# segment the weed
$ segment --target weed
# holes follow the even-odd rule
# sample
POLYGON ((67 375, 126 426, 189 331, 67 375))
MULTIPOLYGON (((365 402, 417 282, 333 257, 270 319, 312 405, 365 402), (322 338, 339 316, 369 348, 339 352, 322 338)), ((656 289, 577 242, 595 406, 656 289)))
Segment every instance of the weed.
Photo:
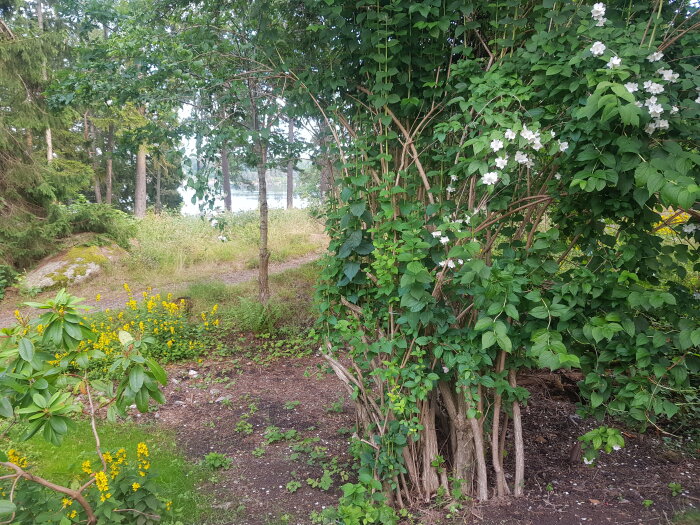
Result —
POLYGON ((672 482, 668 484, 668 488, 669 488, 673 497, 679 496, 683 491, 684 489, 680 483, 674 482, 672 482))
POLYGON ((245 418, 244 420, 242 415, 241 418, 237 423, 235 427, 235 431, 244 434, 249 435, 253 433, 253 426, 245 418))
POLYGON ((224 469, 222 470, 227 470, 232 467, 233 460, 227 456, 223 454, 215 452, 211 452, 204 456, 203 465, 213 470, 224 469))
POLYGON ((642 501, 642 505, 647 508, 651 507, 653 504, 654 503, 653 500, 647 499, 646 499, 642 501))
POLYGON ((344 409, 344 405, 345 401, 344 396, 340 395, 337 401, 333 402, 324 408, 327 412, 338 413, 342 413, 344 409))
POLYGON ((276 442, 292 440, 298 438, 299 434, 295 429, 291 429, 283 432, 276 426, 268 426, 265 430, 263 434, 264 440, 266 444, 271 444, 276 442))
POLYGON ((262 457, 265 453, 266 451, 264 447, 263 446, 259 446, 252 451, 252 455, 257 458, 258 458, 262 457))
POLYGON ((293 480, 286 484, 286 490, 291 493, 295 492, 301 487, 301 483, 299 481, 293 480))
POLYGON ((294 410, 300 403, 300 401, 287 401, 289 402, 285 402, 284 407, 287 410, 294 410))

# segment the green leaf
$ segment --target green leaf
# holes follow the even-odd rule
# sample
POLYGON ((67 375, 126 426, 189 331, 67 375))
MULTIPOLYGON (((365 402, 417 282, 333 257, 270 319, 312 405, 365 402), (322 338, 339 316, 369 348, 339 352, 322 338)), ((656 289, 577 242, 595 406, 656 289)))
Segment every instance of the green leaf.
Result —
POLYGON ((13 514, 17 509, 16 505, 12 502, 8 500, 0 500, 0 516, 4 516, 13 514))
POLYGON ((530 310, 529 314, 534 317, 538 319, 545 319, 549 317, 549 313, 548 309, 544 306, 538 306, 530 310))
POLYGON ((164 370, 154 359, 149 357, 150 358, 146 358, 146 362, 153 376, 161 385, 165 386, 167 383, 167 376, 164 370))
POLYGON ((46 398, 42 395, 38 393, 36 393, 32 395, 32 399, 34 403, 37 407, 42 408, 42 409, 47 407, 47 403, 46 398))
POLYGON ((496 337, 495 333, 491 331, 487 331, 482 334, 482 349, 486 349, 492 346, 496 341, 496 337))
POLYGON ((13 417, 14 413, 12 406, 7 398, 3 397, 4 398, 0 398, 0 417, 9 419, 13 417))
POLYGON ((360 270, 360 263, 352 261, 348 261, 344 263, 343 272, 347 277, 350 282, 360 270))
POLYGON ((25 361, 29 362, 33 359, 34 355, 34 346, 31 340, 27 338, 22 338, 19 342, 18 348, 20 357, 25 361))
POLYGON ((366 204, 365 201, 360 201, 354 203, 350 205, 350 212, 354 215, 358 217, 360 217, 364 212, 366 208, 366 204))
POLYGON ((144 380, 144 368, 140 365, 135 365, 131 370, 129 374, 129 386, 134 392, 138 392, 141 388, 143 384, 144 380))
POLYGON ((590 397, 591 401, 591 405, 594 409, 595 408, 599 406, 603 403, 604 398, 603 395, 596 391, 592 391, 590 397))

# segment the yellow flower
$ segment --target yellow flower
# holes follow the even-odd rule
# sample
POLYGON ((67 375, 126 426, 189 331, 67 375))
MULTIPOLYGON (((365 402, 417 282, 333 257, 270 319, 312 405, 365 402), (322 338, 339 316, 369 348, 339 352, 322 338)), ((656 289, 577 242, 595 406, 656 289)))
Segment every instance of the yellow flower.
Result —
POLYGON ((170 511, 172 505, 172 501, 167 501, 165 505, 166 511, 170 511))
POLYGON ((166 344, 169 347, 167 348, 171 348, 173 346, 173 342, 172 340, 168 340, 166 344))
POLYGON ((96 294, 95 299, 97 302, 101 301, 101 294, 97 293, 99 294, 96 294))
POLYGON ((137 444, 137 453, 139 458, 144 457, 148 457, 149 455, 149 450, 145 442, 141 442, 137 444))
POLYGON ((135 493, 141 486, 139 483, 135 482, 132 485, 132 489, 135 493))
POLYGON ((62 508, 65 508, 70 506, 73 504, 73 500, 72 500, 68 498, 62 498, 62 508))
POLYGON ((77 510, 73 509, 67 516, 69 518, 75 518, 77 515, 77 510))
MULTIPOLYGON (((95 480, 97 488, 101 492, 108 492, 109 488, 107 477, 104 471, 98 471, 95 475, 95 480)), ((109 495, 105 495, 105 499, 111 496, 109 495)))
POLYGON ((124 290, 129 294, 131 294, 131 290, 128 284, 126 283, 124 283, 123 286, 124 290))
POLYGON ((10 449, 7 453, 8 458, 9 462, 13 463, 21 468, 27 468, 27 461, 26 457, 20 455, 18 451, 14 449, 10 449))
POLYGON ((106 452, 102 454, 105 461, 105 462, 109 464, 110 463, 114 460, 109 452, 106 452))

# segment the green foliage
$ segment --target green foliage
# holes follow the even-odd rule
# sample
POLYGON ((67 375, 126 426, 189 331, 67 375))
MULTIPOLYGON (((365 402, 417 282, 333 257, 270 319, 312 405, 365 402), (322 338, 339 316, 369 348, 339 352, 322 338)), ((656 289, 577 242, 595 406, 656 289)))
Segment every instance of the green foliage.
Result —
MULTIPOLYGON (((125 416, 127 408, 134 403, 141 412, 148 412, 150 400, 160 403, 165 401, 159 386, 167 383, 166 373, 155 360, 144 355, 149 342, 147 338, 137 340, 123 329, 118 335, 122 350, 113 358, 112 369, 120 371, 118 382, 89 379, 87 372, 91 360, 104 358, 106 354, 95 348, 85 347, 83 342, 92 340, 96 334, 83 324, 81 300, 67 294, 62 290, 51 300, 41 303, 26 303, 45 312, 34 324, 20 317, 18 325, 2 330, 4 336, 0 352, 0 419, 17 420, 21 429, 19 440, 24 441, 41 432, 45 440, 60 448, 82 407, 76 394, 81 393, 87 397, 87 410, 94 424, 96 402, 108 407, 107 416, 111 422, 119 415, 125 416)), ((155 496, 156 486, 149 476, 151 466, 147 444, 138 443, 136 458, 127 462, 127 451, 122 448, 113 453, 104 453, 95 463, 102 462, 102 468, 94 472, 95 484, 78 482, 81 493, 89 489, 79 509, 75 499, 60 499, 48 481, 23 475, 28 462, 13 449, 0 458, 13 473, 3 481, 11 484, 21 482, 14 501, 19 521, 34 521, 38 515, 48 511, 52 519, 80 520, 93 511, 97 519, 116 523, 128 519, 123 514, 114 512, 120 507, 135 509, 150 516, 143 523, 152 522, 168 511, 170 506, 155 496), (45 489, 51 489, 47 498, 45 489), (65 510, 75 504, 76 508, 65 510)), ((84 474, 93 474, 92 463, 88 460, 81 464, 84 474)))
MULTIPOLYGON (((526 402, 529 392, 517 385, 517 371, 534 368, 582 370, 580 413, 602 418, 608 413, 641 427, 662 424, 679 413, 676 394, 698 388, 693 378, 700 370, 700 304, 686 268, 699 271, 697 218, 700 193, 700 158, 697 153, 700 78, 690 62, 700 48, 697 36, 661 34, 678 12, 670 5, 660 4, 658 14, 651 7, 620 2, 607 3, 607 23, 597 26, 589 7, 573 3, 534 3, 523 9, 518 5, 399 1, 357 14, 357 3, 339 0, 313 4, 320 17, 309 26, 321 41, 333 43, 328 66, 301 78, 317 97, 339 97, 356 111, 344 114, 351 139, 343 142, 342 188, 337 205, 328 215, 327 230, 332 239, 318 291, 318 305, 331 354, 350 357, 355 370, 333 361, 337 374, 356 387, 355 396, 368 415, 361 433, 368 445, 356 445, 361 467, 394 490, 394 477, 410 472, 408 465, 438 473, 421 452, 450 428, 431 414, 447 413, 452 424, 462 424, 453 405, 461 402, 467 418, 486 429, 501 414, 493 412, 496 397, 505 409, 526 402), (674 234, 662 236, 663 215, 688 210, 688 224, 667 224, 674 234)), ((583 437, 594 449, 622 446, 616 430, 583 437)), ((446 438, 437 445, 454 469, 460 450, 446 438)))
POLYGON ((203 465, 213 470, 221 469, 226 470, 230 469, 233 463, 232 459, 224 454, 219 453, 215 452, 212 452, 205 455, 203 461, 203 465))
POLYGON ((276 301, 270 301, 266 304, 262 304, 255 300, 242 297, 237 307, 231 313, 234 326, 239 330, 246 332, 252 332, 256 334, 270 333, 274 331, 277 323, 281 317, 284 308, 282 304, 276 301))

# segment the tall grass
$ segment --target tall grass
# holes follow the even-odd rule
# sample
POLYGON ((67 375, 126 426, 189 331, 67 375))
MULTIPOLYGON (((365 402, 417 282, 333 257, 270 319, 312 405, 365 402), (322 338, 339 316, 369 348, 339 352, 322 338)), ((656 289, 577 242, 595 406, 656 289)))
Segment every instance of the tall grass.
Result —
MULTIPOLYGON (((131 256, 127 263, 134 270, 155 269, 166 272, 180 272, 187 268, 201 264, 232 263, 239 268, 254 267, 257 263, 259 231, 258 212, 244 212, 224 215, 216 218, 224 228, 213 227, 208 221, 198 217, 184 216, 172 214, 148 215, 139 224, 131 256), (219 240, 220 236, 226 237, 226 241, 219 240)), ((272 262, 279 262, 302 256, 320 249, 325 243, 321 223, 303 210, 270 210, 269 235, 269 247, 272 262)))

